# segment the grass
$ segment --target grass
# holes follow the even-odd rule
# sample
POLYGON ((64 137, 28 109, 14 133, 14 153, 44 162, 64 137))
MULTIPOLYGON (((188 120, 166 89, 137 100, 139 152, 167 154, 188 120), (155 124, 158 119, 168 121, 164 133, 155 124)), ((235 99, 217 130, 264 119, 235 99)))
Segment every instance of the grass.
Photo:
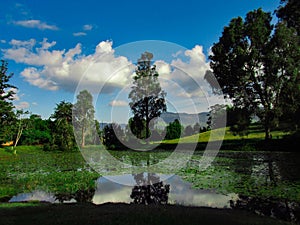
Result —
MULTIPOLYGON (((253 125, 254 126, 250 127, 250 131, 248 135, 247 136, 243 136, 235 135, 231 132, 229 127, 224 128, 220 128, 213 130, 211 130, 197 134, 181 138, 180 141, 182 143, 206 142, 211 141, 218 141, 222 140, 226 142, 227 141, 231 141, 250 140, 254 140, 258 141, 260 140, 264 140, 265 136, 265 134, 263 130, 258 127, 253 125)), ((271 133, 273 138, 276 139, 280 139, 282 138, 289 133, 281 131, 272 131, 271 133)), ((172 140, 165 140, 161 143, 168 144, 177 144, 179 141, 179 139, 174 139, 172 140)))

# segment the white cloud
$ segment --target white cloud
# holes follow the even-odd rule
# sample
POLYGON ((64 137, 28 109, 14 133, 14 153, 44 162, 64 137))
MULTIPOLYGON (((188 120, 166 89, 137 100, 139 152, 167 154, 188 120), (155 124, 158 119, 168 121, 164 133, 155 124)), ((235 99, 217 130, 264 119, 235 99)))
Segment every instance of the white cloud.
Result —
POLYGON ((6 43, 6 40, 2 39, 0 41, 3 45, 4 44, 6 43))
POLYGON ((41 74, 43 74, 43 72, 37 71, 39 70, 33 67, 30 67, 25 69, 21 72, 21 74, 25 79, 25 80, 31 84, 40 88, 41 88, 54 91, 59 89, 57 88, 59 88, 56 84, 56 83, 52 81, 42 77, 41 74))
POLYGON ((20 74, 31 84, 38 87, 49 90, 54 90, 63 89, 69 91, 74 91, 78 85, 82 90, 83 88, 95 93, 102 89, 103 92, 111 92, 117 88, 121 87, 128 83, 134 67, 130 61, 125 57, 121 56, 115 56, 111 41, 102 41, 97 45, 95 50, 92 54, 86 55, 81 54, 81 44, 77 44, 75 47, 68 50, 55 50, 49 49, 55 46, 56 42, 50 42, 46 39, 38 43, 33 39, 26 41, 13 40, 9 43, 13 46, 8 49, 3 50, 5 58, 13 60, 16 62, 28 65, 20 74))
POLYGON ((173 54, 174 60, 169 64, 163 61, 156 61, 157 70, 160 75, 159 78, 162 89, 168 94, 166 96, 168 103, 178 111, 183 112, 193 113, 207 110, 207 108, 214 104, 222 102, 223 100, 211 94, 211 89, 210 87, 204 78, 206 71, 210 69, 209 63, 206 59, 202 46, 196 45, 193 49, 173 54), (185 58, 181 58, 184 53, 185 58))
POLYGON ((93 26, 89 24, 87 24, 83 26, 83 30, 88 31, 93 29, 93 26))
POLYGON ((54 25, 50 25, 46 23, 39 20, 23 20, 19 21, 14 21, 14 24, 20 26, 22 26, 28 28, 36 28, 42 30, 58 30, 58 27, 54 25))
POLYGON ((84 36, 88 35, 84 32, 77 32, 73 33, 73 36, 84 36))
POLYGON ((114 100, 110 102, 109 105, 110 106, 115 107, 119 107, 128 106, 128 102, 120 100, 114 100))
POLYGON ((30 107, 30 104, 28 102, 24 101, 22 102, 21 102, 15 105, 16 109, 26 109, 30 107))

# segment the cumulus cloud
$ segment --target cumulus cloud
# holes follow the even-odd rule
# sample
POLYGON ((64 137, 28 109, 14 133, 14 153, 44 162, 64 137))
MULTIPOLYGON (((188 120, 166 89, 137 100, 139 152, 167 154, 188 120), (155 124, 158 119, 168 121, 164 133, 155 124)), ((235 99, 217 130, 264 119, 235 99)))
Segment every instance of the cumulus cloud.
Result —
POLYGON ((167 99, 169 103, 179 111, 193 113, 196 111, 201 111, 205 110, 217 102, 219 103, 223 100, 215 96, 211 96, 211 89, 210 87, 204 78, 206 71, 210 69, 209 63, 206 59, 202 46, 196 45, 194 48, 183 51, 179 51, 172 55, 175 59, 170 62, 172 63, 167 63, 163 61, 159 61, 155 62, 157 70, 160 75, 159 78, 162 88, 167 94, 167 99), (182 57, 183 54, 186 57, 182 57))
POLYGON ((103 92, 110 92, 127 84, 131 78, 130 76, 134 68, 133 64, 125 57, 121 56, 115 56, 111 41, 103 41, 98 44, 92 54, 87 55, 83 55, 81 44, 77 44, 74 48, 59 50, 51 49, 56 45, 55 41, 50 42, 45 38, 41 43, 33 39, 27 41, 13 40, 10 42, 11 48, 3 50, 5 59, 10 59, 16 62, 28 65, 21 73, 25 80, 31 84, 38 87, 49 90, 54 90, 62 89, 73 92, 78 87, 81 89, 87 89, 91 92, 97 93, 100 89, 103 92))
POLYGON ((58 30, 58 27, 54 25, 50 25, 46 23, 39 20, 22 20, 20 21, 14 21, 14 24, 20 26, 28 28, 36 28, 42 30, 58 30))
POLYGON ((88 35, 84 32, 77 32, 73 33, 73 36, 84 36, 88 35))
POLYGON ((119 107, 128 106, 128 102, 120 100, 114 100, 110 102, 109 105, 110 106, 115 107, 119 107))

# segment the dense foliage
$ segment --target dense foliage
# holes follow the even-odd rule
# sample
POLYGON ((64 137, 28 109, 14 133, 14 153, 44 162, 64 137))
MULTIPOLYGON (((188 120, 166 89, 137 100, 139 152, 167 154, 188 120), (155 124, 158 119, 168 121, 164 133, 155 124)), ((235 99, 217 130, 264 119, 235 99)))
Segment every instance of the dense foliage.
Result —
POLYGON ((210 73, 206 73, 206 78, 213 88, 215 93, 222 93, 227 97, 231 99, 235 107, 247 109, 251 113, 257 115, 260 119, 264 126, 266 139, 270 139, 270 129, 278 125, 278 121, 287 105, 292 106, 292 109, 300 107, 296 101, 299 91, 300 57, 299 36, 293 27, 288 27, 285 21, 278 22, 275 26, 271 23, 272 19, 271 14, 258 9, 250 12, 246 16, 244 20, 240 17, 232 19, 228 26, 224 27, 224 30, 218 42, 212 47, 211 64, 215 77, 212 77, 210 73), (216 86, 215 79, 219 82, 221 89, 216 86))
POLYGON ((150 138, 150 121, 155 118, 160 116, 161 113, 166 111, 166 105, 165 98, 166 94, 161 88, 158 78, 159 74, 156 70, 156 66, 152 64, 153 53, 145 52, 141 56, 137 64, 137 68, 135 72, 133 84, 131 92, 129 93, 129 97, 131 101, 129 105, 134 116, 133 122, 139 123, 140 126, 136 127, 141 133, 144 129, 146 133, 144 137, 142 134, 137 135, 143 138, 150 138), (145 128, 143 122, 145 120, 145 128), (139 120, 141 122, 136 122, 139 120))

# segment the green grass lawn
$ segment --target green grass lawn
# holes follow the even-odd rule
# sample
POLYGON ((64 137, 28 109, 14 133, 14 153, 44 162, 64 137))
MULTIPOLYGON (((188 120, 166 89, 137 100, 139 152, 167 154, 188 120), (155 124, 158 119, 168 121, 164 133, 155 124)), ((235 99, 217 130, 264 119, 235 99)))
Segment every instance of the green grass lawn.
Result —
MULTIPOLYGON (((192 136, 182 137, 180 140, 181 143, 189 143, 200 142, 217 141, 221 140, 226 141, 230 141, 251 140, 264 140, 265 136, 263 129, 260 129, 256 126, 252 126, 248 135, 247 136, 243 136, 235 135, 231 132, 229 127, 212 130, 208 131, 198 134, 190 135, 192 136)), ((281 131, 273 131, 271 132, 273 139, 280 139, 289 134, 289 133, 281 131)), ((164 140, 163 143, 166 144, 177 144, 179 141, 179 139, 174 139, 172 140, 164 140)))

